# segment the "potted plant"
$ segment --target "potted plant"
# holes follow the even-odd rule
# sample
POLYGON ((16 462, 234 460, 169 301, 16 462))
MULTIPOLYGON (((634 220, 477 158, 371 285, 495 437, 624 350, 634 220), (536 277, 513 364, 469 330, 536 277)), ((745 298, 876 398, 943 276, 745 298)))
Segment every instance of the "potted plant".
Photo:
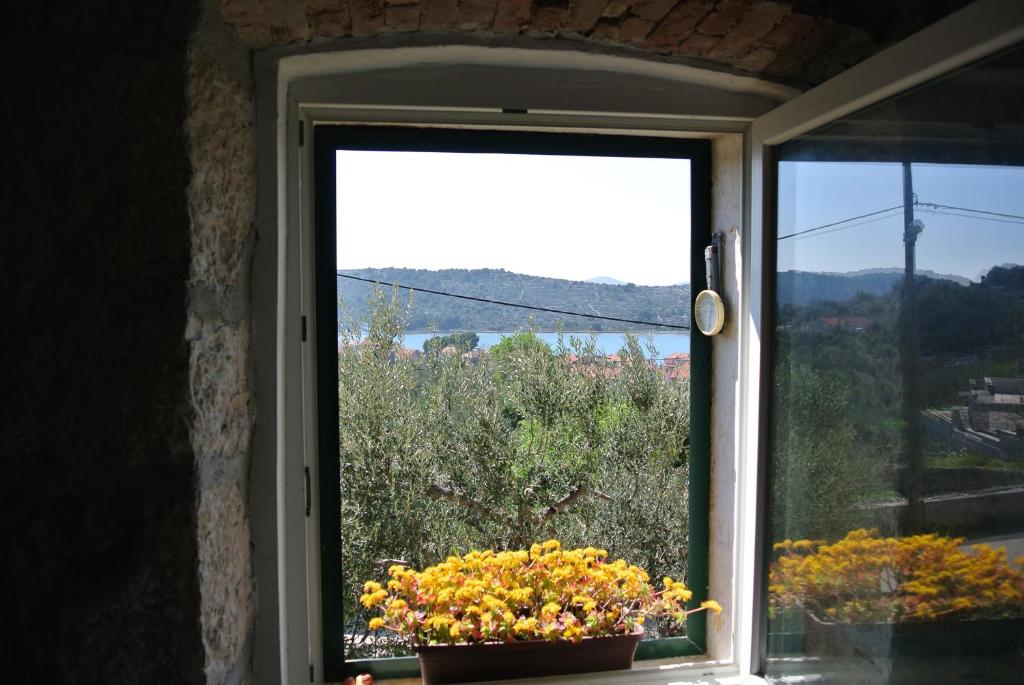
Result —
POLYGON ((778 556, 771 564, 769 586, 770 607, 774 613, 801 607, 805 616, 805 653, 865 661, 872 672, 897 680, 899 670, 912 670, 927 655, 961 656, 970 660, 981 655, 1014 654, 1024 628, 1024 557, 1009 563, 1004 550, 978 544, 965 550, 964 539, 929 534, 904 537, 879 537, 876 531, 859 529, 834 544, 812 540, 786 541, 774 545, 778 556))
POLYGON ((523 551, 473 551, 419 571, 399 565, 391 566, 386 587, 375 581, 366 582, 361 601, 366 608, 378 608, 383 614, 370 620, 371 630, 390 630, 409 640, 419 657, 424 685, 630 668, 647 616, 666 615, 679 622, 693 611, 722 609, 712 600, 693 610, 684 608, 693 595, 684 584, 665 577, 662 590, 654 590, 646 571, 621 560, 609 561, 607 551, 593 548, 563 550, 558 540, 549 540, 523 551))

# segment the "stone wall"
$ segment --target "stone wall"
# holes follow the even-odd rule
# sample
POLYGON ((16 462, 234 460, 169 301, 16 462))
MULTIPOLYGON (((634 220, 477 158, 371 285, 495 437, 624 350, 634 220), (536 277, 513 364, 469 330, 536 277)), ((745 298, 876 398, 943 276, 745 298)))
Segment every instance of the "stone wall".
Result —
POLYGON ((191 440, 196 459, 198 494, 198 542, 202 632, 208 684, 232 684, 250 681, 254 594, 248 488, 250 438, 252 429, 250 295, 250 280, 255 208, 255 168, 254 115, 249 54, 215 13, 205 7, 188 50, 188 113, 186 123, 187 149, 193 175, 188 190, 188 207, 191 224, 191 265, 186 336, 190 346, 191 440))
POLYGON ((767 0, 219 0, 222 14, 248 45, 257 48, 341 38, 415 32, 478 33, 500 36, 560 37, 596 45, 625 46, 659 56, 696 59, 802 84, 818 83, 875 53, 880 47, 902 38, 969 2, 965 0, 860 0, 856 3, 809 0, 782 2, 767 0))
POLYGON ((189 349, 185 341, 187 285, 191 260, 187 195, 190 173, 185 143, 187 41, 197 15, 194 2, 140 3, 115 0, 4 3, 0 9, 0 44, 4 59, 4 103, 0 110, 3 147, 0 192, 0 301, 4 302, 0 334, 2 415, 0 433, 3 560, 0 564, 0 680, 9 683, 187 684, 204 682, 199 613, 194 458, 190 437, 189 349))

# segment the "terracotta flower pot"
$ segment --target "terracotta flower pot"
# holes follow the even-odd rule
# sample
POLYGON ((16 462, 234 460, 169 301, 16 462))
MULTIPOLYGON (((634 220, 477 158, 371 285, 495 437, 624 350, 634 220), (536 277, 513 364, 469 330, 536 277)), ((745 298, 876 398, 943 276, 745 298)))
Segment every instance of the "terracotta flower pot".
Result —
POLYGON ((642 629, 631 634, 606 637, 586 637, 580 642, 539 640, 504 643, 482 643, 466 645, 444 645, 415 647, 420 663, 423 685, 440 685, 454 683, 627 669, 631 668, 637 646, 644 633, 642 629))

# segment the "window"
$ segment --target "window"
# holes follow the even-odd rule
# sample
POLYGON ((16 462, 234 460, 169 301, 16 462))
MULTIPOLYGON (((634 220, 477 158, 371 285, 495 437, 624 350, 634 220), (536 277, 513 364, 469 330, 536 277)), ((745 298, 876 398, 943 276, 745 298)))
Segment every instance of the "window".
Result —
MULTIPOLYGON (((551 50, 543 54, 545 76, 560 73, 560 78, 532 80, 530 71, 541 59, 536 52, 471 47, 340 51, 305 54, 257 53, 257 135, 260 140, 260 239, 256 246, 255 311, 258 415, 253 464, 254 533, 261 616, 256 628, 257 681, 323 682, 323 648, 331 638, 321 634, 320 536, 315 424, 315 384, 309 342, 302 343, 302 321, 316 334, 312 289, 312 217, 313 127, 316 122, 497 127, 536 130, 595 130, 676 135, 683 132, 714 139, 714 229, 736 236, 723 267, 730 308, 727 329, 714 341, 711 468, 712 498, 709 559, 713 595, 734 602, 722 615, 724 628, 709 625, 709 655, 721 661, 637 670, 637 680, 661 684, 714 675, 761 683, 756 674, 801 679, 812 674, 813 660, 804 653, 802 628, 773 617, 768 635, 754 607, 767 600, 767 565, 772 532, 762 528, 759 492, 770 485, 776 496, 781 486, 779 469, 765 477, 770 441, 762 434, 767 424, 784 429, 787 410, 762 377, 787 363, 781 346, 776 359, 761 353, 772 341, 766 320, 776 280, 774 238, 762 234, 763 211, 775 203, 773 147, 791 141, 807 144, 806 132, 1020 40, 1020 18, 1016 2, 988 0, 973 5, 809 92, 775 108, 766 102, 758 119, 732 106, 734 75, 703 74, 701 84, 718 83, 722 97, 692 109, 683 95, 661 107, 625 88, 609 87, 600 70, 653 76, 672 65, 601 56, 601 64, 581 65, 583 55, 551 50), (428 102, 413 101, 389 75, 393 71, 421 78, 420 64, 437 59, 448 65, 426 70, 437 90, 428 102), (490 97, 480 98, 459 76, 458 63, 488 64, 490 97), (509 101, 535 104, 528 115, 503 112, 499 106, 509 101), (570 83, 586 98, 569 97, 555 86, 545 91, 539 83, 570 83), (496 107, 476 110, 482 100, 496 107), (771 399, 773 413, 761 414, 771 399), (773 661, 765 665, 765 645, 773 661)), ((901 130, 934 142, 936 113, 948 111, 951 102, 971 104, 979 98, 939 98, 922 128, 911 130, 908 123, 876 118, 874 130, 861 129, 861 148, 878 152, 901 130)), ((676 95, 693 83, 682 71, 664 80, 664 92, 676 95)), ((854 158, 837 152, 816 161, 903 162, 901 158, 854 158)), ((991 73, 990 88, 1015 82, 1012 70, 991 73)), ((1020 116, 1015 115, 985 133, 1014 131, 1020 116)), ((925 166, 938 160, 912 159, 915 188, 925 166)), ((901 244, 896 236, 896 258, 881 266, 899 268, 901 244)), ((788 162, 808 161, 787 145, 788 162)), ((961 166, 969 160, 951 157, 942 162, 961 166)), ((980 145, 987 155, 998 153, 998 146, 980 145)), ((776 102, 792 96, 771 91, 776 102)), ((986 137, 977 135, 961 152, 986 137)))
MULTIPOLYGON (((317 382, 322 624, 326 676, 331 679, 356 669, 382 676, 415 673, 416 659, 398 657, 353 662, 352 657, 395 654, 395 646, 373 634, 360 644, 346 635, 367 636, 355 600, 360 582, 396 558, 416 566, 474 546, 522 546, 555 534, 579 545, 602 545, 657 573, 684 575, 699 602, 707 593, 710 344, 698 331, 682 342, 677 328, 688 327, 687 305, 697 290, 677 283, 704 283, 703 246, 710 241, 710 143, 669 138, 322 126, 315 128, 317 382), (572 283, 495 271, 465 271, 442 280, 423 269, 382 269, 387 260, 365 265, 376 269, 340 269, 366 233, 373 232, 373 254, 420 253, 410 264, 443 267, 489 252, 481 266, 513 268, 520 231, 512 221, 499 236, 487 233, 490 214, 506 214, 515 203, 530 207, 529 187, 592 167, 607 170, 603 180, 573 206, 595 205, 604 212, 630 212, 630 195, 615 200, 615 176, 635 175, 640 166, 685 199, 672 240, 644 240, 644 227, 625 222, 616 236, 593 234, 585 226, 546 226, 548 232, 561 228, 584 246, 567 254, 574 270, 563 272, 577 281, 585 279, 585 255, 613 249, 623 270, 646 254, 652 272, 658 251, 681 261, 678 280, 664 276, 660 287, 572 283), (520 181, 498 183, 505 196, 479 210, 478 250, 457 248, 443 218, 474 199, 455 182, 438 204, 451 209, 424 213, 421 228, 406 231, 393 219, 370 224, 346 219, 372 190, 372 166, 389 165, 391 181, 402 163, 420 170, 420 179, 438 169, 516 167, 520 181), (549 392, 556 385, 579 401, 569 408, 563 397, 548 398, 560 418, 543 427, 537 404, 495 394, 537 376, 537 368, 502 366, 503 352, 540 343, 541 352, 515 357, 516 363, 531 359, 556 380, 531 389, 549 392), (640 444, 614 444, 609 435, 627 420, 622 417, 652 398, 663 405, 658 421, 628 438, 640 444), (380 292, 377 324, 362 328, 376 296, 366 281, 382 282, 402 291, 388 311, 392 291, 380 292), (642 346, 652 327, 674 332, 674 337, 652 338, 661 355, 642 346), (658 464, 658 483, 631 472, 643 458, 646 469, 658 464), (534 448, 533 433, 558 434, 544 449, 534 448), (338 293, 358 322, 339 321, 338 293), (610 329, 642 332, 632 346, 610 329), (486 510, 517 512, 518 520, 479 514, 486 510), (419 289, 408 311, 401 285, 419 289), (689 435, 679 435, 672 424, 689 416, 689 435), (425 419, 431 401, 448 408, 425 419), (404 250, 393 241, 419 241, 416 250, 404 250), (455 261, 427 261, 447 250, 455 261), (666 344, 688 345, 688 359, 666 344), (532 322, 514 304, 533 306, 532 322), (457 454, 454 465, 438 458, 441 453, 457 454), (627 523, 615 522, 627 509, 635 515, 627 523), (527 464, 523 455, 557 464, 527 464), (641 494, 628 490, 641 484, 649 488, 641 494), (488 328, 518 335, 487 334, 488 328), (458 382, 459 392, 441 386, 458 382), (496 282, 488 291, 481 278, 496 282), (392 468, 379 468, 393 456, 392 468)), ((638 659, 701 653, 706 640, 702 614, 689 618, 685 638, 668 636, 641 644, 638 659)), ((402 202, 410 189, 398 183, 388 190, 392 202, 402 202)), ((473 249, 473 233, 460 239, 473 249)))
POLYGON ((1024 287, 1024 129, 1021 125, 1024 90, 1015 75, 1024 65, 1024 50, 1017 48, 790 141, 778 149, 778 219, 775 251, 770 447, 768 677, 772 682, 811 676, 819 682, 1010 682, 1020 677, 1024 628, 1024 287))

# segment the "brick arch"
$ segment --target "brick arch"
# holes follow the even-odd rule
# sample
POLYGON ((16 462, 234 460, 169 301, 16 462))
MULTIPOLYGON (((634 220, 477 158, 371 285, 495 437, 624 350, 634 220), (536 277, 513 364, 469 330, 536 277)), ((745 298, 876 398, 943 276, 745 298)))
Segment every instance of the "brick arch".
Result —
POLYGON ((645 55, 701 61, 746 73, 803 85, 816 83, 876 52, 880 45, 863 30, 821 15, 796 10, 793 3, 761 0, 220 0, 220 13, 247 46, 259 48, 394 34, 422 33, 467 34, 500 37, 557 38, 601 46, 624 47, 645 55))

